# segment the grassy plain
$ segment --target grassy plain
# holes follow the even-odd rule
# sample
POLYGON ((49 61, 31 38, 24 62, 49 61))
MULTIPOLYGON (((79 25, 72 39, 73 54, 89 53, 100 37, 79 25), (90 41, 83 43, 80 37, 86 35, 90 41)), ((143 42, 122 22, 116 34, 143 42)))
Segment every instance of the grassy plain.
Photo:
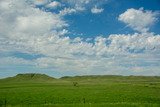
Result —
POLYGON ((0 107, 27 107, 25 106, 34 107, 90 107, 160 107, 160 77, 154 77, 132 76, 83 76, 69 77, 65 77, 58 79, 53 78, 46 75, 38 74, 20 74, 16 76, 0 80, 0 107))

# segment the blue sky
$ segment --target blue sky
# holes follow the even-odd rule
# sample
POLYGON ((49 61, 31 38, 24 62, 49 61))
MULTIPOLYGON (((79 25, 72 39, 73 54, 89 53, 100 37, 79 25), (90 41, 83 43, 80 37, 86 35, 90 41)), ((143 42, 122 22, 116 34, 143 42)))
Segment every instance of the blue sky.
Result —
POLYGON ((160 0, 28 0, 24 1, 18 0, 0 0, 0 25, 1 23, 0 32, 0 78, 15 75, 19 73, 28 73, 32 72, 39 73, 44 73, 55 77, 59 77, 69 75, 112 75, 160 75, 160 42, 160 0))
MULTIPOLYGON (((120 14, 124 12, 128 9, 131 8, 138 9, 142 7, 146 10, 159 11, 160 9, 160 1, 158 0, 151 1, 149 0, 146 1, 142 0, 119 0, 121 1, 115 0, 113 0, 109 1, 104 5, 101 6, 104 8, 104 11, 101 13, 97 15, 98 14, 92 14, 89 10, 83 13, 66 16, 67 20, 71 23, 71 27, 70 25, 69 30, 73 33, 81 34, 82 33, 84 35, 78 35, 84 38, 92 37, 96 37, 98 35, 103 35, 107 36, 111 34, 116 34, 118 33, 123 34, 134 33, 135 31, 128 27, 125 27, 125 24, 121 22, 120 23, 117 19, 119 15, 120 14)), ((160 22, 157 22, 150 31, 155 33, 158 34, 160 33, 160 22)), ((73 35, 74 38, 76 36, 74 35, 73 35)), ((72 38, 72 34, 70 35, 72 38)))

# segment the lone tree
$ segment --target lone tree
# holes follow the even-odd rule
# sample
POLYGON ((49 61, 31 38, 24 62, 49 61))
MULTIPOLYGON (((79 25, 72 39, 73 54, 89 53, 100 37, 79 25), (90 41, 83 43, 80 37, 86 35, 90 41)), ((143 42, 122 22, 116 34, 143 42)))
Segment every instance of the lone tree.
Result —
POLYGON ((78 86, 78 82, 73 82, 73 86, 77 86, 76 87, 78 86))

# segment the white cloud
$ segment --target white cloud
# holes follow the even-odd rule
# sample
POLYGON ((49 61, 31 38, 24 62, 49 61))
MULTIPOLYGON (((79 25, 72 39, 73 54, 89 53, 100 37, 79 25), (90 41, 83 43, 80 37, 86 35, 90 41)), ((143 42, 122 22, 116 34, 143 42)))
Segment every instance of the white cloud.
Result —
MULTIPOLYGON (((29 41, 25 41, 25 43, 21 43, 21 41, 16 41, 11 44, 10 50, 15 50, 14 47, 20 47, 19 51, 24 52, 24 48, 26 52, 28 47, 29 48, 28 52, 32 50, 38 54, 42 54, 47 57, 39 58, 31 62, 37 65, 36 67, 43 69, 51 68, 54 70, 62 72, 76 72, 80 74, 122 74, 126 75, 135 74, 139 74, 148 75, 153 73, 148 70, 154 70, 154 74, 158 74, 159 72, 157 68, 160 64, 159 62, 160 58, 160 43, 159 45, 160 36, 158 35, 146 34, 148 35, 138 34, 132 35, 111 35, 107 38, 99 37, 96 38, 94 43, 82 42, 82 39, 78 38, 74 40, 67 37, 49 36, 51 37, 40 37, 33 39, 29 41)), ((2 49, 7 49, 8 43, 4 44, 6 45, 1 46, 2 49)))
POLYGON ((74 13, 78 12, 77 11, 76 9, 72 8, 64 8, 64 9, 59 12, 59 13, 61 16, 68 15, 74 13))
POLYGON ((74 13, 78 12, 82 12, 85 11, 89 4, 90 4, 91 0, 61 0, 61 3, 63 3, 67 5, 67 7, 66 7, 60 11, 60 14, 65 15, 74 13))
POLYGON ((5 7, 0 7, 1 16, 0 17, 0 22, 2 27, 0 27, 0 29, 1 35, 10 36, 18 35, 19 34, 21 36, 25 35, 28 36, 32 35, 31 36, 35 35, 35 34, 40 36, 51 31, 63 28, 63 27, 67 26, 66 22, 60 18, 63 18, 57 14, 52 13, 43 11, 37 8, 35 8, 28 4, 24 1, 18 0, 12 1, 14 0, 10 0, 6 1, 4 0, 0 2, 4 2, 10 3, 10 9, 4 8, 5 7))
MULTIPOLYGON (((40 37, 33 39, 30 40, 30 42, 25 41, 25 43, 21 44, 20 42, 16 41, 17 45, 21 48, 19 51, 22 51, 28 47, 32 50, 38 54, 42 54, 46 57, 39 58, 33 61, 37 68, 45 69, 50 68, 57 71, 66 72, 76 72, 80 74, 92 74, 96 73, 103 74, 122 74, 126 75, 137 74, 141 74, 148 75, 153 73, 148 70, 154 70, 154 74, 158 74, 159 72, 157 68, 160 64, 159 62, 160 58, 160 45, 159 41, 160 39, 160 35, 146 34, 135 34, 131 35, 111 35, 107 38, 99 37, 96 38, 94 43, 83 42, 81 38, 77 38, 73 40, 67 37, 60 37, 52 35, 53 36, 44 37, 40 37), (147 70, 148 72, 146 73, 147 70)), ((11 45, 12 49, 11 50, 15 48, 16 47, 14 43, 11 45)), ((5 50, 7 45, 8 47, 8 42, 3 48, 5 50)))
POLYGON ((71 5, 80 6, 80 7, 90 3, 92 0, 62 0, 65 2, 70 4, 71 5))
POLYGON ((118 19, 123 22, 127 24, 127 25, 135 30, 139 31, 140 32, 146 32, 148 31, 150 26, 155 23, 156 19, 157 21, 157 16, 158 14, 159 13, 146 10, 143 10, 143 8, 138 9, 138 10, 132 8, 130 9, 129 9, 120 15, 119 14, 119 18, 118 19))
POLYGON ((109 46, 110 46, 109 50, 108 51, 114 52, 118 52, 118 54, 123 53, 121 54, 128 53, 144 53, 160 51, 159 48, 160 50, 160 43, 156 42, 159 40, 160 40, 160 35, 154 35, 149 33, 145 34, 139 34, 135 33, 134 35, 120 35, 122 34, 116 35, 110 35, 108 39, 110 41, 112 41, 109 46))
POLYGON ((3 1, 4 4, 11 4, 9 5, 4 7, 0 7, 0 25, 1 23, 0 32, 0 44, 1 44, 0 48, 1 52, 6 51, 13 51, 34 52, 38 50, 35 41, 39 42, 38 41, 43 38, 54 34, 58 36, 67 33, 67 30, 63 30, 65 29, 63 28, 67 26, 67 24, 62 18, 60 15, 48 12, 43 11, 37 8, 32 7, 32 5, 27 2, 20 0, 2 0, 1 2, 0 0, 0 5, 3 1))
POLYGON ((45 6, 49 8, 54 8, 54 9, 58 7, 61 7, 61 3, 57 1, 54 1, 50 3, 45 6))
POLYGON ((70 7, 71 8, 75 9, 77 12, 81 12, 89 10, 89 11, 92 10, 94 14, 95 13, 100 13, 104 10, 101 8, 95 8, 97 7, 91 8, 96 5, 96 6, 100 6, 108 1, 109 0, 61 0, 63 4, 64 3, 67 3, 70 7))
POLYGON ((93 14, 98 14, 103 12, 105 10, 102 8, 97 8, 96 6, 92 8, 91 11, 93 14))
POLYGON ((20 66, 24 65, 22 66, 27 65, 27 66, 30 65, 34 65, 34 62, 33 61, 25 60, 23 58, 9 57, 3 57, 2 59, 1 57, 0 66, 0 67, 8 65, 9 67, 9 65, 12 66, 10 65, 14 66, 12 65, 16 66, 20 65, 20 66))
POLYGON ((48 3, 50 1, 48 0, 30 0, 36 5, 44 5, 48 3))
POLYGON ((66 24, 62 21, 61 21, 60 17, 57 15, 53 15, 55 14, 40 12, 42 11, 38 10, 33 13, 27 16, 18 16, 16 19, 16 23, 15 21, 16 29, 14 30, 17 30, 21 32, 29 33, 30 32, 32 34, 39 33, 43 33, 48 32, 52 29, 56 29, 61 28, 66 24))
POLYGON ((12 7, 11 6, 12 1, 7 0, 3 1, 5 0, 1 1, 0 0, 0 4, 1 10, 8 10, 12 7))

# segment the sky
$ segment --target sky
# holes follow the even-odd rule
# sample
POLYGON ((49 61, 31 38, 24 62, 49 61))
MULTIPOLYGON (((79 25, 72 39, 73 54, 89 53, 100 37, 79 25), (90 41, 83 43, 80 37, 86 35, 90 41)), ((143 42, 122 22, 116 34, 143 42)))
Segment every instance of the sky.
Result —
POLYGON ((160 76, 160 0, 0 0, 0 78, 11 76, 21 73, 43 73, 51 76, 58 77, 66 76, 85 75, 133 75, 156 76, 160 76))

